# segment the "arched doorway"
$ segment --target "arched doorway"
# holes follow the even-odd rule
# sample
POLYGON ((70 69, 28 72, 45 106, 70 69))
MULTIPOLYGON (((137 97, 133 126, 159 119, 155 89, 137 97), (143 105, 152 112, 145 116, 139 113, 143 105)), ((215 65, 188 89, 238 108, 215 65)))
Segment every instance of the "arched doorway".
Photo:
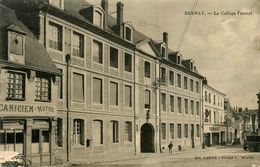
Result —
POLYGON ((145 123, 141 128, 141 152, 155 152, 154 145, 154 128, 151 124, 147 123, 145 123))

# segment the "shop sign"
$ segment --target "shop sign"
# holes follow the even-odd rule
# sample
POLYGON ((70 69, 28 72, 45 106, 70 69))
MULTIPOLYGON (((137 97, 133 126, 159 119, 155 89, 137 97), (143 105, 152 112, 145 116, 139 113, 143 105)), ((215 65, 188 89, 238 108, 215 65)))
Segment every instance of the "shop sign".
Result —
POLYGON ((212 131, 220 131, 220 127, 209 127, 209 130, 212 131))
POLYGON ((56 107, 52 106, 53 105, 37 104, 31 104, 13 103, 8 103, 4 102, 6 103, 0 103, 0 115, 3 116, 56 116, 56 107))

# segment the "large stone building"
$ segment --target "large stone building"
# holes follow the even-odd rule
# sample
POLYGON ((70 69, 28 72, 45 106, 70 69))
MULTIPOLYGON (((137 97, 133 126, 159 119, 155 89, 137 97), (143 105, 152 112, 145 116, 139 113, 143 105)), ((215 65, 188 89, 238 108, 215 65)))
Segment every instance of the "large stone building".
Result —
POLYGON ((204 142, 206 146, 208 146, 224 144, 226 141, 227 131, 227 127, 225 121, 224 102, 225 94, 213 88, 207 84, 207 80, 204 80, 203 87, 204 100, 203 101, 203 113, 204 126, 203 124, 204 142))
POLYGON ((25 25, 18 20, 14 11, 0 4, 0 75, 0 115, 1 119, 0 124, 0 151, 15 151, 23 154, 35 164, 49 164, 51 158, 54 157, 54 141, 55 119, 57 115, 57 92, 57 79, 61 75, 51 59, 44 46, 38 42, 37 38, 33 34, 25 25))
POLYGON ((63 75, 58 80, 57 106, 56 129, 53 161, 90 160, 94 158, 115 155, 134 155, 144 152, 152 152, 159 153, 165 150, 170 141, 173 141, 174 149, 189 149, 202 146, 202 83, 203 77, 198 73, 193 60, 183 58, 181 54, 168 48, 168 35, 165 31, 162 36, 162 42, 158 42, 137 31, 131 24, 123 19, 124 6, 121 2, 117 3, 117 19, 108 14, 108 4, 107 0, 102 0, 101 7, 92 5, 83 0, 40 0, 36 1, 2 0, 3 4, 15 10, 17 17, 31 30, 38 40, 47 50, 56 66, 63 75))

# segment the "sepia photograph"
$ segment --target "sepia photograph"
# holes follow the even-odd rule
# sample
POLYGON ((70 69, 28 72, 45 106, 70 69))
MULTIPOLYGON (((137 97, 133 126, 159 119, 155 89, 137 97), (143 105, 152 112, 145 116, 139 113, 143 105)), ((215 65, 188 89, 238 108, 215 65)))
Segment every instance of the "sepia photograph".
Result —
POLYGON ((224 167, 260 167, 260 73, 257 69, 260 65, 260 0, 114 0, 0 0, 0 167, 164 167, 224 167))

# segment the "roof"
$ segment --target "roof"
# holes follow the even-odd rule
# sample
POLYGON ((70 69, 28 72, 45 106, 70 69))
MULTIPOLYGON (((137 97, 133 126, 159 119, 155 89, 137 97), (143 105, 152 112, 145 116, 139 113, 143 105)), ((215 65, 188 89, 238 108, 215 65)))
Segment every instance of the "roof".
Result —
MULTIPOLYGON (((64 0, 64 11, 69 13, 81 20, 86 22, 91 23, 91 22, 88 18, 83 15, 84 13, 83 11, 88 7, 94 6, 84 0, 64 0)), ((107 22, 108 26, 104 28, 107 30, 105 31, 107 31, 114 34, 114 35, 118 35, 113 31, 114 26, 115 27, 117 23, 117 19, 110 15, 107 15, 107 22)), ((149 37, 148 37, 142 33, 134 29, 133 38, 133 42, 136 43, 137 43, 145 39, 149 39, 149 37)))
POLYGON ((258 109, 248 109, 248 112, 258 114, 258 109))
MULTIPOLYGON (((41 44, 39 42, 33 34, 23 23, 18 20, 14 11, 0 4, 0 30, 5 33, 5 29, 7 29, 25 34, 25 66, 27 66, 34 69, 39 71, 43 71, 56 74, 60 74, 57 68, 54 64, 45 47, 41 44)), ((0 59, 3 61, 7 61, 6 56, 4 55, 0 55, 0 59)), ((0 40, 3 41, 4 35, 0 35, 0 40)), ((0 52, 4 54, 3 50, 0 52)))
POLYGON ((223 95, 223 96, 227 96, 225 94, 218 90, 214 88, 207 84, 203 84, 203 87, 206 87, 210 89, 223 95))
MULTIPOLYGON (((93 5, 87 2, 87 0, 64 0, 64 10, 57 8, 53 6, 49 6, 48 1, 49 0, 35 0, 34 5, 36 6, 32 6, 30 9, 26 9, 28 10, 32 9, 33 10, 38 10, 43 6, 45 6, 41 4, 45 4, 49 7, 48 8, 49 13, 51 8, 58 12, 67 15, 65 16, 63 16, 67 19, 69 18, 67 16, 69 16, 77 19, 81 21, 90 25, 93 25, 92 20, 90 20, 90 17, 86 14, 93 5)), ((140 32, 135 29, 133 29, 133 42, 136 46, 137 45, 145 41, 149 42, 149 44, 153 46, 152 48, 159 57, 160 54, 160 50, 161 44, 164 42, 158 42, 150 38, 144 34, 140 32)), ((110 34, 115 37, 120 38, 118 34, 115 30, 115 29, 117 25, 117 19, 111 15, 107 14, 106 17, 106 25, 103 30, 98 27, 93 26, 97 30, 106 32, 110 34)), ((20 9, 16 6, 22 1, 18 0, 12 0, 16 2, 17 3, 10 3, 9 6, 15 9, 22 11, 26 10, 25 9, 20 9)), ((176 52, 169 48, 168 48, 167 52, 169 56, 167 57, 174 56, 175 56, 179 54, 179 52, 176 52)), ((183 63, 177 66, 179 66, 183 69, 188 70, 190 69, 183 63)), ((167 62, 171 62, 168 64, 177 64, 172 59, 168 58, 167 62)), ((197 70, 190 71, 197 75, 201 76, 203 75, 199 74, 197 70)), ((28 26, 30 27, 34 27, 33 22, 30 22, 28 26)), ((10 0, 3 0, 6 1, 4 2, 9 4, 10 0)), ((26 0, 32 3, 30 0, 26 0)), ((30 17, 28 14, 26 17, 30 17)))

